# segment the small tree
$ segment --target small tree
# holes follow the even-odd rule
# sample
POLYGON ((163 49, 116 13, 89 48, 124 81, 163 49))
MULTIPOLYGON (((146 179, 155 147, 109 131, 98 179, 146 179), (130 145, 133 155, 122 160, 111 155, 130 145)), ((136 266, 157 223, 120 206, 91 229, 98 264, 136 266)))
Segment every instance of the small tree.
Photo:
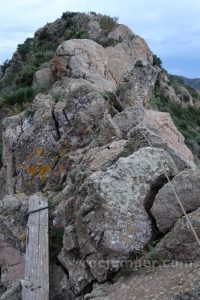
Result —
POLYGON ((10 60, 6 60, 2 65, 0 65, 1 70, 3 75, 4 75, 6 70, 10 65, 10 60))
POLYGON ((116 27, 118 19, 117 17, 113 17, 113 18, 109 16, 105 15, 101 17, 100 20, 100 25, 103 30, 108 33, 110 32, 116 27))
POLYGON ((153 58, 153 65, 157 66, 162 67, 162 62, 160 58, 156 55, 154 53, 153 58))

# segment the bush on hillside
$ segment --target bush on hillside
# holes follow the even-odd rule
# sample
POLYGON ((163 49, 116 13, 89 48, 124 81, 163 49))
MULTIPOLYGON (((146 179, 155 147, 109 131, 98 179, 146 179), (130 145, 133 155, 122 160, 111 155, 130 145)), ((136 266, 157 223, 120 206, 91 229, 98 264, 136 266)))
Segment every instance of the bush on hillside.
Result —
POLYGON ((16 104, 20 106, 21 109, 23 109, 23 104, 24 102, 28 102, 32 100, 33 98, 33 91, 31 87, 22 87, 17 90, 18 91, 13 91, 3 96, 3 103, 11 106, 16 104))
POLYGON ((6 60, 2 65, 0 65, 1 70, 3 75, 4 75, 6 70, 10 65, 10 60, 6 60))
POLYGON ((200 109, 199 109, 192 107, 182 107, 181 105, 167 99, 158 89, 154 91, 150 101, 151 107, 159 111, 168 112, 169 112, 175 124, 178 129, 183 135, 185 137, 185 141, 187 145, 191 148, 192 148, 193 144, 198 142, 199 141, 200 131, 200 109))
POLYGON ((154 53, 153 58, 153 65, 156 66, 162 67, 162 62, 160 58, 156 55, 154 53))
POLYGON ((103 30, 107 33, 111 32, 117 25, 118 18, 116 17, 112 17, 105 15, 101 17, 100 20, 100 25, 103 30))

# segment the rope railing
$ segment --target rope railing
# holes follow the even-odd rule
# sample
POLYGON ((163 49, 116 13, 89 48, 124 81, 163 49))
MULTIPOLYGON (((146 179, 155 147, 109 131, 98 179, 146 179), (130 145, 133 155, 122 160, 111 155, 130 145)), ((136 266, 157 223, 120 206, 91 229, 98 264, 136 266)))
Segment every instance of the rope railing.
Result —
MULTIPOLYGON (((199 247, 200 247, 200 240, 193 225, 192 224, 188 216, 180 199, 175 189, 175 188, 168 175, 162 161, 161 160, 161 164, 163 172, 167 180, 167 181, 171 188, 178 203, 185 217, 191 231, 194 236, 199 247)), ((151 148, 155 148, 151 142, 148 138, 139 127, 138 130, 146 141, 151 148)), ((115 92, 115 96, 118 102, 120 102, 123 109, 125 109, 122 104, 120 100, 116 94, 115 92)), ((134 125, 137 126, 137 123, 133 120, 134 125)))

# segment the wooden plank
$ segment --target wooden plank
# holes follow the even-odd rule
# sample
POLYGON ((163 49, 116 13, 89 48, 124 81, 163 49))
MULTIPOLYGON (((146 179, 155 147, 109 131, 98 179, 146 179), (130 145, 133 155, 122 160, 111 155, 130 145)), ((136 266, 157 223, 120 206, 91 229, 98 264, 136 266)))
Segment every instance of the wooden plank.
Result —
POLYGON ((29 212, 33 212, 29 214, 28 227, 26 251, 25 273, 25 277, 22 283, 22 300, 49 300, 49 259, 48 236, 48 208, 34 212, 33 211, 43 208, 48 207, 48 202, 46 198, 39 194, 34 195, 29 197, 29 212))

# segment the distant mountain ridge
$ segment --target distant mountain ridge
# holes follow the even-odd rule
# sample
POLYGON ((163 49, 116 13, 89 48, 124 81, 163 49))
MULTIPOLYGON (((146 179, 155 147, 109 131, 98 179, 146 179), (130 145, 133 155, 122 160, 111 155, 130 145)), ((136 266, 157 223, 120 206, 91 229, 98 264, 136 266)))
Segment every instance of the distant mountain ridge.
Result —
POLYGON ((200 78, 195 78, 191 79, 183 76, 179 76, 183 81, 185 84, 190 86, 195 89, 200 89, 200 78))

